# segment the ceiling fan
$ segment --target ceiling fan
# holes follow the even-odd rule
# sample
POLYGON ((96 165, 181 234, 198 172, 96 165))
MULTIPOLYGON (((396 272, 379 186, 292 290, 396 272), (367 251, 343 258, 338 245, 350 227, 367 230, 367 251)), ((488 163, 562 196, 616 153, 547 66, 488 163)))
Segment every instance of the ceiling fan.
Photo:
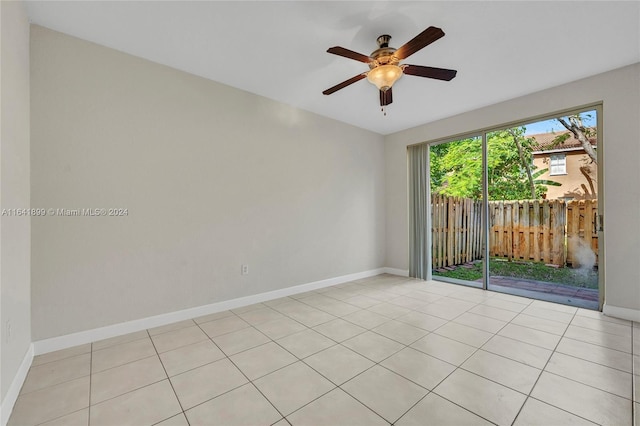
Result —
POLYGON ((442 29, 431 26, 398 49, 389 47, 390 35, 382 35, 377 38, 379 48, 367 56, 339 46, 329 48, 326 52, 363 62, 369 65, 370 70, 359 74, 322 92, 325 95, 329 95, 354 83, 366 77, 373 84, 379 89, 380 104, 383 110, 385 106, 392 103, 392 85, 404 74, 449 81, 457 75, 456 70, 404 64, 400 64, 401 61, 444 36, 445 34, 442 29))

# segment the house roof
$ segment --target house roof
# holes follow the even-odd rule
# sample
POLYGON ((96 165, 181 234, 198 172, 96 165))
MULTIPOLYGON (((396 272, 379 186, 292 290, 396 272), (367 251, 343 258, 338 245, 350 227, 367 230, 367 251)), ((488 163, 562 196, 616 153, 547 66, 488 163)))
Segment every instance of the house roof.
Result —
MULTIPOLYGON (((552 151, 550 150, 559 151, 577 148, 581 148, 581 143, 572 135, 563 142, 554 142, 557 137, 569 133, 567 130, 563 132, 553 132, 528 135, 527 137, 534 139, 535 143, 531 146, 534 152, 545 151, 552 151)), ((594 137, 588 138, 592 146, 597 147, 597 139, 594 134, 594 137)))

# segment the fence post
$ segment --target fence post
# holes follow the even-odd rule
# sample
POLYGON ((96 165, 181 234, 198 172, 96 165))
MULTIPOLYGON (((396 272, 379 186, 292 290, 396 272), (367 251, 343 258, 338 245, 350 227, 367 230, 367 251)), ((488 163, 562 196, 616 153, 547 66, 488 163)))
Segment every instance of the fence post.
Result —
POLYGON ((551 251, 552 255, 552 263, 559 266, 564 266, 564 244, 565 222, 564 218, 565 216, 565 204, 564 200, 554 200, 551 212, 551 226, 552 238, 551 243, 552 247, 551 251))
POLYGON ((511 244, 513 256, 514 261, 520 260, 521 251, 520 246, 520 201, 516 201, 511 204, 511 244))
POLYGON ((533 201, 532 220, 532 230, 533 258, 535 261, 539 261, 541 257, 540 246, 541 246, 540 235, 540 213, 541 215, 540 203, 537 199, 533 201))

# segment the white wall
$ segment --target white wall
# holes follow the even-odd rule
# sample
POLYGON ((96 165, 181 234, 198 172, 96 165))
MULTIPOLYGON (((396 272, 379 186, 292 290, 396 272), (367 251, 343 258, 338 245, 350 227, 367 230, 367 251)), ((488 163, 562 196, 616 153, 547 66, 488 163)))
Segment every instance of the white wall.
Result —
MULTIPOLYGON (((1 22, 0 100, 0 209, 21 209, 30 207, 29 94, 29 22, 22 2, 0 1, 1 22)), ((31 344, 30 298, 30 217, 3 216, 0 220, 0 376, 1 397, 3 402, 31 344)))
POLYGON ((617 312, 625 312, 640 320, 640 224, 638 216, 640 209, 640 63, 630 66, 441 120, 389 135, 385 138, 387 239, 386 266, 406 270, 408 266, 408 240, 407 163, 406 146, 413 144, 498 125, 505 123, 593 103, 603 102, 603 140, 599 145, 599 153, 604 159, 604 164, 597 165, 604 168, 604 193, 599 195, 599 199, 604 201, 606 285, 605 303, 610 307, 623 308, 617 312))
POLYGON ((51 217, 32 219, 32 316, 34 341, 262 292, 383 267, 385 246, 384 193, 384 145, 382 136, 34 25, 31 32, 32 149, 32 206, 50 208, 128 208, 127 217, 51 217), (249 264, 250 275, 240 276, 240 264, 249 264))

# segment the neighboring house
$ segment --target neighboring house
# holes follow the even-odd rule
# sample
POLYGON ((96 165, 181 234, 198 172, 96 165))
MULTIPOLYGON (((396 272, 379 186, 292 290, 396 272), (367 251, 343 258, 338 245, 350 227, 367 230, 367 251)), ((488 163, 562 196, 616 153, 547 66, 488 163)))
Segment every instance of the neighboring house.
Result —
MULTIPOLYGON (((554 142, 558 136, 569 132, 549 133, 527 135, 536 141, 533 146, 533 163, 535 170, 548 169, 545 173, 538 177, 538 179, 558 182, 562 186, 547 186, 546 199, 563 199, 568 200, 593 199, 597 198, 597 164, 593 163, 582 147, 580 143, 575 137, 571 136, 562 143, 554 142)), ((594 136, 590 141, 593 147, 597 148, 597 140, 594 136)))

